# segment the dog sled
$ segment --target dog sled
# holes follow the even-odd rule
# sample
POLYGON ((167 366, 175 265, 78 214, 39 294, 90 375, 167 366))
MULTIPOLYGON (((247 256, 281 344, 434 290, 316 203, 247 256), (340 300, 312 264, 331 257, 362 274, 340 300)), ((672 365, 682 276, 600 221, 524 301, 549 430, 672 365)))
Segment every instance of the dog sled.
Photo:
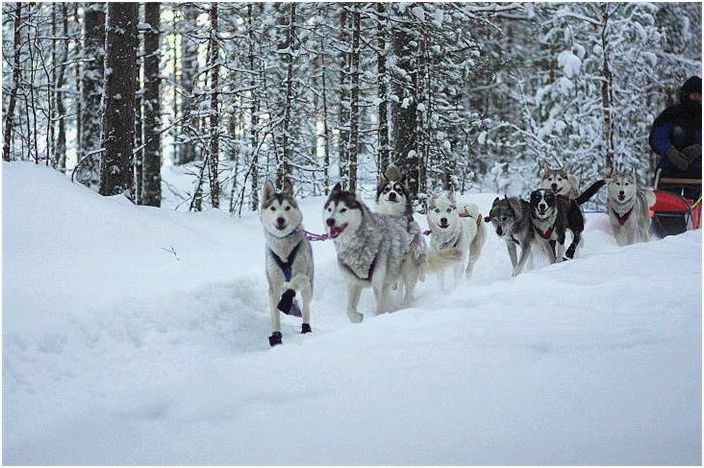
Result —
POLYGON ((688 230, 699 229, 701 220, 701 179, 661 177, 661 169, 657 170, 654 186, 656 198, 656 203, 651 209, 652 229, 654 234, 661 238, 670 235, 679 234, 688 230))

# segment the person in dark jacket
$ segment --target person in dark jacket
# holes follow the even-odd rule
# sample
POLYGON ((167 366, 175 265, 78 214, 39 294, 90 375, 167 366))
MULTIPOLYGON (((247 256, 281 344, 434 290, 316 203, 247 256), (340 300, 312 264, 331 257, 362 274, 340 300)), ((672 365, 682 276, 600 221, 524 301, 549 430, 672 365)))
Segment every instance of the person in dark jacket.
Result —
POLYGON ((679 93, 680 103, 667 108, 657 117, 652 126, 649 141, 651 147, 661 158, 658 166, 661 170, 661 177, 669 177, 701 179, 701 145, 702 141, 701 130, 701 102, 702 82, 700 77, 694 76, 686 80, 679 93))

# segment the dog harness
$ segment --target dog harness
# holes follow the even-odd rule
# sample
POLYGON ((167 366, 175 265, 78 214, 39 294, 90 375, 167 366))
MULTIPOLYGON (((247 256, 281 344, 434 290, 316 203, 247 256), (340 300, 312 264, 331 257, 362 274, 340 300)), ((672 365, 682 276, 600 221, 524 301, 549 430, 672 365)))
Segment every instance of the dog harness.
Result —
POLYGON ((547 240, 550 240, 554 229, 554 226, 551 226, 548 230, 544 232, 536 228, 535 229, 541 237, 547 240))
POLYGON ((616 211, 612 209, 612 210, 618 221, 620 226, 622 226, 626 223, 629 218, 632 211, 633 211, 634 207, 633 206, 630 210, 623 215, 619 215, 616 211))
POLYGON ((281 259, 273 250, 269 249, 271 255, 277 265, 283 273, 286 281, 290 283, 292 276, 292 267, 296 257, 299 248, 302 242, 299 242, 291 251, 288 256, 288 261, 284 263, 281 259))
POLYGON ((378 254, 376 254, 370 265, 368 273, 366 278, 362 278, 357 275, 354 270, 344 263, 342 263, 348 271, 358 279, 362 281, 368 281, 370 280, 373 273, 378 256, 378 254))

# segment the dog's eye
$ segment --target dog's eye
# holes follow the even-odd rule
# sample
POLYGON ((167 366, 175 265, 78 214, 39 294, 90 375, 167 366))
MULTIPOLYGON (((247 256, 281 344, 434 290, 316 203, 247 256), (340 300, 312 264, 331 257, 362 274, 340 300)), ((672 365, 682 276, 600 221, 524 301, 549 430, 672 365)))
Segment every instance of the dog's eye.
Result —
POLYGON ((436 207, 434 211, 437 213, 440 213, 440 210, 437 208, 436 207))
POLYGON ((343 213, 347 211, 347 210, 346 208, 342 208, 338 211, 341 213, 343 213))
POLYGON ((508 217, 506 216, 501 216, 501 221, 503 222, 507 221, 508 217))
POLYGON ((288 206, 285 208, 285 211, 289 211, 291 208, 292 207, 288 206))
POLYGON ((446 213, 450 213, 451 211, 451 210, 449 207, 446 211, 448 212, 446 213))
POLYGON ((276 210, 274 206, 270 207, 271 212, 272 211, 275 211, 276 210))
POLYGON ((332 208, 328 208, 327 212, 328 210, 328 212, 332 212, 332 208))
POLYGON ((629 182, 627 182, 626 181, 625 186, 628 186, 629 184, 629 182))

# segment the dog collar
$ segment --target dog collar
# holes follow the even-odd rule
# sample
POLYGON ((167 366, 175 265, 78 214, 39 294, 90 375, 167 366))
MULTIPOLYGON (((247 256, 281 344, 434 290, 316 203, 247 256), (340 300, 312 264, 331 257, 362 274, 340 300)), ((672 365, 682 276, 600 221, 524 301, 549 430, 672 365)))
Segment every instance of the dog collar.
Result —
POLYGON ((634 207, 633 206, 630 210, 623 215, 619 215, 612 207, 612 210, 618 221, 620 226, 622 226, 626 223, 629 218, 632 211, 633 211, 634 207))
POLYGON ((287 262, 283 262, 279 256, 270 248, 269 251, 278 267, 280 268, 284 275, 286 282, 290 282, 292 277, 292 267, 296 257, 297 253, 302 241, 301 241, 290 251, 287 262))
POLYGON ((550 226, 550 228, 544 232, 537 228, 534 229, 539 233, 539 235, 542 237, 547 240, 549 240, 551 237, 554 229, 554 225, 552 226, 550 226))

